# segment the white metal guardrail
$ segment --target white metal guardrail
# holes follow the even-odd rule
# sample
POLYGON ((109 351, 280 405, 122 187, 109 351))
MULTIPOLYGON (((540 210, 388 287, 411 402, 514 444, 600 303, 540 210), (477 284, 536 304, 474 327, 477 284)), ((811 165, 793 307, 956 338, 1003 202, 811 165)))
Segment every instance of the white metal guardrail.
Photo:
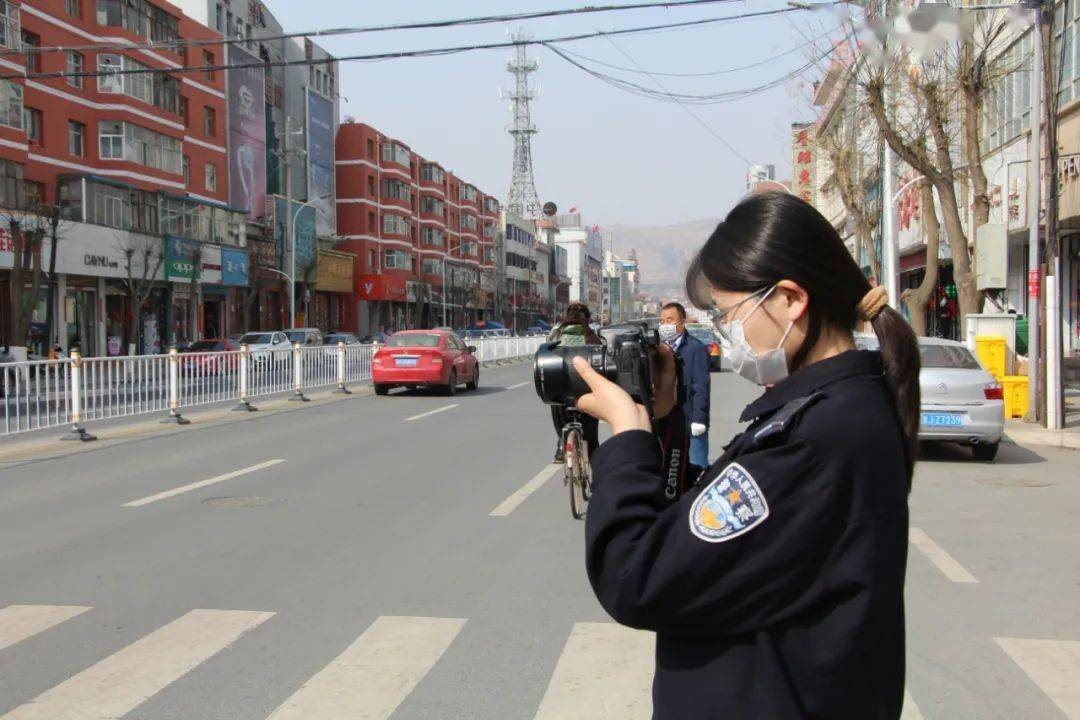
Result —
MULTIPOLYGON (((340 392, 348 392, 347 385, 370 381, 373 355, 378 346, 340 344, 336 346, 296 346, 286 349, 180 353, 172 349, 169 354, 122 357, 81 358, 75 351, 69 359, 0 364, 0 436, 70 425, 72 439, 93 439, 81 425, 86 422, 153 413, 168 413, 166 420, 186 424, 181 411, 193 407, 236 401, 238 410, 253 410, 251 399, 291 392, 295 400, 304 400, 304 390, 334 387, 340 392)), ((544 338, 488 338, 466 341, 476 347, 476 357, 485 363, 532 356, 544 338)))

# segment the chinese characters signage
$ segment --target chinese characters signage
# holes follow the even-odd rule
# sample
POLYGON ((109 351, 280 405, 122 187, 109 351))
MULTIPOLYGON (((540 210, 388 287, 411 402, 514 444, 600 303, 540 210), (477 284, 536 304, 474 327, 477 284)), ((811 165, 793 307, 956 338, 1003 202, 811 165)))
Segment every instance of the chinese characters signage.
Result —
POLYGON ((814 204, 816 200, 815 155, 812 125, 805 123, 794 123, 792 127, 792 148, 793 152, 792 173, 792 188, 794 193, 806 202, 814 204))

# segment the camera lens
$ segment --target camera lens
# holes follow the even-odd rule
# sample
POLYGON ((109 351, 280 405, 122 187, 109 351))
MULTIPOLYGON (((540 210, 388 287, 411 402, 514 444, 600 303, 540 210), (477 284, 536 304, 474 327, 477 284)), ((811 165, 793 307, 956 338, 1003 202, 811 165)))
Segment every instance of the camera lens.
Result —
POLYGON ((606 374, 606 358, 604 346, 562 346, 557 343, 548 343, 540 347, 534 358, 534 384, 538 397, 548 405, 571 405, 581 396, 589 392, 588 386, 573 366, 573 359, 579 356, 584 358, 599 372, 606 374))

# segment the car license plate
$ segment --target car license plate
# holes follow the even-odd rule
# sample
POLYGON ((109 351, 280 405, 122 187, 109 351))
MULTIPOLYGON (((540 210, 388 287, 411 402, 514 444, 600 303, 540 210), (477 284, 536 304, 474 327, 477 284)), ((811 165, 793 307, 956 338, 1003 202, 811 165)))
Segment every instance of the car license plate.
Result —
POLYGON ((962 414, 957 413, 924 413, 921 414, 921 422, 924 427, 963 427, 963 422, 962 414))
POLYGON ((418 362, 418 358, 402 358, 400 357, 395 359, 395 365, 398 367, 413 367, 417 366, 418 362))

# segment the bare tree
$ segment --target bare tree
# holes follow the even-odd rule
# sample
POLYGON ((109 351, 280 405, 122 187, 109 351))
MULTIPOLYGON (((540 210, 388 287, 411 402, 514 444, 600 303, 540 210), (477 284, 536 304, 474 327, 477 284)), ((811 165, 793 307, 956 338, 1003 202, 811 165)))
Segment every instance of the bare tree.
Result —
POLYGON ((191 277, 189 284, 188 315, 188 341, 194 341, 199 339, 199 296, 198 289, 200 280, 203 257, 203 248, 202 243, 192 242, 190 246, 190 261, 192 265, 191 277))
POLYGON ((124 255, 126 277, 124 281, 131 308, 128 332, 128 345, 133 346, 132 352, 136 354, 143 343, 142 332, 142 310, 151 292, 164 260, 160 239, 129 232, 121 243, 121 249, 124 255))
POLYGON ((10 332, 9 345, 21 347, 26 346, 33 314, 38 298, 43 278, 42 259, 42 244, 46 229, 39 223, 35 223, 33 213, 7 212, 5 220, 12 238, 13 250, 13 264, 10 276, 8 304, 10 332))
POLYGON ((937 216, 933 187, 926 179, 918 182, 921 210, 921 221, 926 240, 926 270, 918 288, 904 290, 900 297, 908 307, 910 323, 917 336, 925 336, 927 332, 927 305, 937 284, 939 272, 938 258, 940 241, 940 226, 937 216))

